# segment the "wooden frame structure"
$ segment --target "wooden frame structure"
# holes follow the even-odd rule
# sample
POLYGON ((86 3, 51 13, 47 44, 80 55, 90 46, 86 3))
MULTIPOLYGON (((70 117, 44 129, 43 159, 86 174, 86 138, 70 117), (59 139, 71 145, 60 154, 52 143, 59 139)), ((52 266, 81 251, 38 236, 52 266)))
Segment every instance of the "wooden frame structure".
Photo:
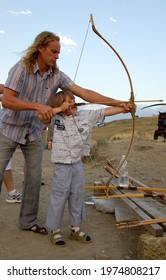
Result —
MULTIPOLYGON (((161 237, 166 230, 166 204, 165 200, 166 194, 166 189, 156 188, 150 188, 140 182, 133 179, 133 178, 129 177, 129 187, 125 188, 117 186, 118 173, 111 181, 109 186, 106 186, 106 182, 108 181, 108 177, 101 178, 101 185, 85 187, 85 190, 91 190, 98 191, 98 195, 96 198, 100 199, 106 198, 104 199, 113 198, 121 198, 125 205, 131 210, 134 216, 139 220, 130 225, 130 227, 142 225, 153 235, 157 237, 161 237), (101 190, 102 196, 99 194, 99 190, 101 190)), ((113 175, 117 169, 113 162, 107 159, 107 164, 104 168, 109 172, 109 174, 113 175)), ((116 227, 121 228, 129 228, 129 224, 128 222, 123 226, 120 224, 116 227)))

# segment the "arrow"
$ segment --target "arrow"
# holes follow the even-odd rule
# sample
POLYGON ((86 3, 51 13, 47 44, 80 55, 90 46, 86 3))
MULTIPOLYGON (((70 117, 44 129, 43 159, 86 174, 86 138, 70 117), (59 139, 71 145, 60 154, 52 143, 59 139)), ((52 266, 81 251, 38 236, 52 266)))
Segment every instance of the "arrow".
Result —
MULTIPOLYGON (((137 103, 148 102, 146 103, 151 102, 161 102, 164 100, 135 100, 134 103, 137 103)), ((88 103, 84 102, 78 102, 80 103, 75 103, 76 106, 81 106, 95 104, 101 104, 101 102, 88 103)), ((102 102, 102 105, 106 105, 111 102, 102 102)), ((119 105, 119 102, 114 102, 111 104, 117 104, 118 103, 119 105)), ((166 103, 162 103, 165 104, 166 106, 166 103)), ((124 102, 126 102, 125 100, 124 102)), ((130 102, 129 100, 128 102, 130 102)), ((146 108, 145 106, 144 108, 146 108)), ((123 101, 122 102, 123 104, 123 101)))

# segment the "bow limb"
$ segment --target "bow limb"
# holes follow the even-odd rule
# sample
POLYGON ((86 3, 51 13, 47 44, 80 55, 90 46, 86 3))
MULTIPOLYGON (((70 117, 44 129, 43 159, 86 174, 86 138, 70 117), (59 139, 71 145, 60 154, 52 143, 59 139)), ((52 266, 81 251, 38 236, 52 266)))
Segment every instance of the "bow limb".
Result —
POLYGON ((97 35, 112 49, 117 56, 121 62, 125 70, 128 77, 129 82, 130 86, 131 93, 130 100, 132 102, 134 102, 134 94, 132 82, 129 72, 123 60, 119 54, 111 44, 99 33, 95 26, 92 14, 91 13, 90 17, 92 25, 92 29, 96 35, 97 35))
POLYGON ((99 33, 95 26, 92 14, 91 13, 90 17, 92 25, 92 29, 96 35, 98 35, 113 51, 119 59, 123 66, 125 70, 129 81, 130 89, 130 101, 133 105, 131 110, 132 120, 133 120, 132 133, 130 142, 127 153, 126 152, 125 158, 121 165, 118 168, 111 178, 108 179, 106 183, 106 186, 110 186, 109 185, 112 180, 116 175, 122 166, 124 162, 128 156, 129 153, 133 142, 134 137, 135 123, 135 115, 134 98, 134 94, 132 82, 129 72, 127 68, 127 67, 119 54, 109 42, 99 33))
POLYGON ((166 104, 166 103, 158 103, 160 104, 155 104, 146 106, 141 109, 141 110, 152 107, 157 106, 165 106, 166 104))

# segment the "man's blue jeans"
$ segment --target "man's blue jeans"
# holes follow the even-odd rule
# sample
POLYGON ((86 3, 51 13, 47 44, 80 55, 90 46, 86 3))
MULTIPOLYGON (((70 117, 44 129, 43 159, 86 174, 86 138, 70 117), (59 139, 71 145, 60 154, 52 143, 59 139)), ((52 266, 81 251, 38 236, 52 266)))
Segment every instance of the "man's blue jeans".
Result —
MULTIPOLYGON (((37 215, 39 207, 39 197, 41 185, 42 165, 42 138, 32 142, 28 142, 24 145, 20 144, 20 148, 23 154, 25 160, 26 168, 25 167, 24 183, 21 206, 20 211, 20 216, 19 220, 21 229, 27 229, 31 227, 37 223, 37 215)), ((19 144, 1 134, 0 135, 0 191, 3 180, 3 175, 6 167, 14 152, 19 144)))

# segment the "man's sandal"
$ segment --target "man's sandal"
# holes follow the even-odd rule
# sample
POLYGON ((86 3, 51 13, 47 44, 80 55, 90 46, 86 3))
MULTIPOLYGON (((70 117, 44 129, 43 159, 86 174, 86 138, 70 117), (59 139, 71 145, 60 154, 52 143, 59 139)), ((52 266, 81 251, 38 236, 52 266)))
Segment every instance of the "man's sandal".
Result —
POLYGON ((81 242, 82 243, 88 243, 92 242, 91 237, 89 236, 85 233, 80 230, 76 232, 75 232, 71 230, 71 235, 70 233, 69 239, 81 242))
POLYGON ((53 244, 54 245, 61 247, 67 246, 66 245, 63 239, 60 231, 56 232, 53 232, 55 233, 51 232, 51 241, 53 244))
POLYGON ((38 233, 42 235, 47 235, 48 233, 47 229, 45 227, 41 227, 37 224, 34 225, 30 228, 27 230, 34 232, 34 233, 38 233))

